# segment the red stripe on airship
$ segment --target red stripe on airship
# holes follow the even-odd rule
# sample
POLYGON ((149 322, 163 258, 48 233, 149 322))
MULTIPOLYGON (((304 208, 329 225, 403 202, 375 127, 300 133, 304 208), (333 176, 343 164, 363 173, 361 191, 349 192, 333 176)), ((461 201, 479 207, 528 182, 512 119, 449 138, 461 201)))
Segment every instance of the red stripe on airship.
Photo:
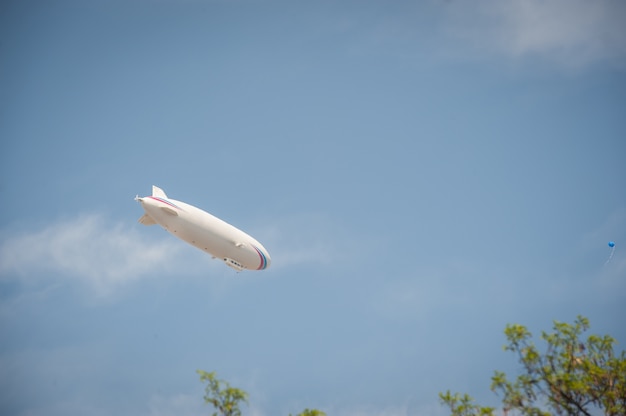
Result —
POLYGON ((164 203, 181 211, 185 211, 184 210, 176 205, 165 199, 157 197, 151 196, 148 197, 150 198, 160 202, 164 203))
POLYGON ((266 268, 267 266, 267 259, 260 249, 253 245, 251 246, 256 250, 259 255, 261 261, 260 265, 257 269, 257 270, 261 270, 266 268))

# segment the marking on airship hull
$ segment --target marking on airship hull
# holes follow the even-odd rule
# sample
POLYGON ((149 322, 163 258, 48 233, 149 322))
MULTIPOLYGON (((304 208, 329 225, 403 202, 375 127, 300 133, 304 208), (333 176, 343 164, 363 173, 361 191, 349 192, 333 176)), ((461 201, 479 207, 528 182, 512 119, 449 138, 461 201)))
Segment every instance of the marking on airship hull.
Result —
POLYGON ((149 198, 150 198, 168 205, 177 209, 181 211, 185 211, 184 210, 171 202, 170 201, 159 197, 149 196, 149 198))
POLYGON ((262 270, 266 268, 267 266, 267 259, 265 255, 261 250, 254 245, 251 246, 256 250, 259 255, 260 259, 260 266, 256 269, 258 270, 262 270))

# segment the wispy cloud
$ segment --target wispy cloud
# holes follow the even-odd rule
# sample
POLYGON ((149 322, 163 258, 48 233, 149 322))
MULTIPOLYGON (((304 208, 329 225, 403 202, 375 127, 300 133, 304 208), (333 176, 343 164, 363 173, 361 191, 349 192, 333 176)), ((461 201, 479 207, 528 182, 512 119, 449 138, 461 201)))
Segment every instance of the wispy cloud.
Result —
MULTIPOLYGON (((48 283, 53 284, 70 280, 86 286, 98 297, 108 297, 129 283, 164 273, 206 274, 208 267, 214 276, 232 276, 232 271, 216 260, 209 257, 158 229, 158 238, 154 238, 154 231, 137 225, 115 222, 96 214, 92 214, 52 224, 42 229, 5 236, 0 241, 0 280, 18 279, 27 283, 40 283, 44 275, 48 283), (195 270, 188 260, 195 254, 198 260, 195 270)), ((303 265, 315 265, 326 266, 354 253, 355 242, 350 243, 349 235, 325 217, 303 214, 275 221, 257 232, 272 256, 271 270, 282 270, 303 265)), ((220 292, 220 285, 235 286, 237 281, 215 279, 211 284, 216 293, 220 292)))
POLYGON ((620 1, 606 0, 587 1, 583 0, 555 0, 551 1, 533 0, 482 0, 473 2, 453 1, 447 4, 446 31, 462 43, 470 45, 473 53, 483 53, 498 54, 517 59, 533 56, 538 56, 563 66, 577 68, 601 61, 610 61, 624 66, 626 59, 626 4, 620 1))
POLYGON ((355 247, 362 246, 355 241, 358 237, 349 235, 347 231, 326 217, 315 214, 298 214, 290 217, 272 221, 272 226, 259 231, 259 235, 264 235, 263 242, 270 252, 272 259, 272 268, 285 268, 303 265, 323 265, 336 264, 343 258, 349 257, 355 254, 355 247))
POLYGON ((98 215, 86 215, 75 219, 53 224, 41 230, 11 236, 3 240, 0 246, 0 277, 6 280, 15 277, 33 282, 44 274, 60 275, 86 283, 95 290, 98 295, 105 296, 128 282, 147 277, 160 269, 170 266, 180 247, 175 240, 166 238, 152 241, 131 226, 108 221, 98 215))

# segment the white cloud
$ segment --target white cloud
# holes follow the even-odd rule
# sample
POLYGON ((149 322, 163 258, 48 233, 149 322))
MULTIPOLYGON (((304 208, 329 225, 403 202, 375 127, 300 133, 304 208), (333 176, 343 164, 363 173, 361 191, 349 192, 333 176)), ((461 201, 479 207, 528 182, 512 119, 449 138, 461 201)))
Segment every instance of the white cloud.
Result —
POLYGON ((131 281, 147 277, 163 268, 171 267, 171 263, 179 249, 177 242, 166 235, 157 241, 151 241, 131 226, 107 221, 98 215, 88 215, 51 225, 41 230, 5 238, 0 247, 0 278, 7 279, 17 275, 20 279, 32 282, 45 273, 58 274, 78 280, 89 285, 101 296, 108 295, 117 288, 131 281))
MULTIPOLYGON (((234 273, 219 262, 174 238, 157 226, 146 228, 140 225, 114 222, 96 214, 91 214, 49 225, 43 229, 4 236, 0 242, 0 280, 19 279, 23 282, 39 285, 44 280, 47 288, 36 292, 44 294, 49 289, 70 281, 85 285, 98 297, 108 297, 129 283, 165 273, 170 273, 206 276, 208 270, 212 276, 222 276, 227 279, 211 279, 212 294, 218 294, 246 280, 230 279, 234 273)), ((272 257, 271 270, 282 270, 303 265, 335 266, 348 256, 354 255, 354 242, 349 242, 349 235, 326 218, 315 215, 302 214, 281 220, 258 232, 272 257)))
POLYGON ((533 56, 538 56, 566 67, 582 67, 598 61, 612 61, 623 65, 626 57, 626 2, 611 0, 553 0, 549 1, 537 0, 480 0, 471 2, 453 1, 447 5, 446 30, 464 44, 470 44, 474 53, 483 52, 501 54, 515 59, 533 56))

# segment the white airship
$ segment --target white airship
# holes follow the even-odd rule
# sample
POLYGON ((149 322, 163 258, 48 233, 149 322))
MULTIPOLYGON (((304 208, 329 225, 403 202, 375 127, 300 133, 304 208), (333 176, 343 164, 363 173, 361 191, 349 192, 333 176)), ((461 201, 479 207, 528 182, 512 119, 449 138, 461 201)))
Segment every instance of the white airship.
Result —
POLYGON ((145 213, 138 221, 144 225, 151 225, 158 224, 175 236, 223 261, 230 267, 238 271, 246 270, 263 270, 269 267, 271 263, 270 255, 261 243, 244 232, 207 212, 186 203, 168 198, 164 191, 158 187, 152 186, 152 196, 141 197, 137 196, 135 200, 141 203, 145 213))

